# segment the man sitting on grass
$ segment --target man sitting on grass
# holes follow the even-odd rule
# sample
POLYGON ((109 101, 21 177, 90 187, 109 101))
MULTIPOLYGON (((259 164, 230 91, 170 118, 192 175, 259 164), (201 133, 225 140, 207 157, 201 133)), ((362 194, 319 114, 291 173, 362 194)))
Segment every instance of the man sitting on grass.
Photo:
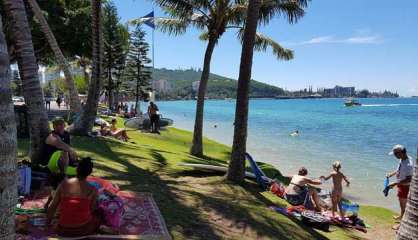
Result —
POLYGON ((67 166, 75 166, 77 159, 77 155, 75 151, 71 148, 70 143, 70 137, 69 133, 65 129, 65 122, 61 117, 56 117, 52 122, 53 126, 53 130, 48 136, 45 141, 46 145, 45 146, 42 165, 47 165, 51 173, 65 175, 76 175, 75 168, 67 166))

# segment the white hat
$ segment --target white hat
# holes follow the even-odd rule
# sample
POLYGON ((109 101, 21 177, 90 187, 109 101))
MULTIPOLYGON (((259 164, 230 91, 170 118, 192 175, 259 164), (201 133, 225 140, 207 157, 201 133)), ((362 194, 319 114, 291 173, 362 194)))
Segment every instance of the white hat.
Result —
POLYGON ((397 144, 393 146, 392 151, 391 151, 387 154, 392 155, 394 155, 394 152, 397 150, 401 151, 405 151, 406 149, 403 145, 397 144))

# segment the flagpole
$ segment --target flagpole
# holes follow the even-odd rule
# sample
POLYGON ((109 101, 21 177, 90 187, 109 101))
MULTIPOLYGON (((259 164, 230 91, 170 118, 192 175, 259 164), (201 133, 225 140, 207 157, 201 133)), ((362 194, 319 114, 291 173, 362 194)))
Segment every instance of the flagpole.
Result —
POLYGON ((153 69, 154 71, 155 63, 154 47, 154 40, 155 24, 155 17, 154 6, 152 10, 152 11, 154 14, 153 19, 154 27, 152 29, 152 57, 153 69))

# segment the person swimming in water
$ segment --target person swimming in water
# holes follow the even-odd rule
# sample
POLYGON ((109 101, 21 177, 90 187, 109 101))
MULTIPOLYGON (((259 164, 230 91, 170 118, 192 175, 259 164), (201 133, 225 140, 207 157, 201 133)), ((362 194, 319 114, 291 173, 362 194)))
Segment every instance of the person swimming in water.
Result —
POLYGON ((295 130, 295 131, 289 134, 289 136, 290 136, 294 137, 299 136, 299 130, 295 130))

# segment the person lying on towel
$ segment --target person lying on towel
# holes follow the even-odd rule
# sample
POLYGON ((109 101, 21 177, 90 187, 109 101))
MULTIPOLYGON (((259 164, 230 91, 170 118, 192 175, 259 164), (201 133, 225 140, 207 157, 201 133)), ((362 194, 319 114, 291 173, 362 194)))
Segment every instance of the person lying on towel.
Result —
POLYGON ((54 228, 59 235, 65 237, 76 237, 85 236, 97 233, 99 229, 103 232, 108 233, 112 233, 110 228, 101 225, 101 219, 95 215, 97 196, 97 192, 95 188, 86 181, 87 177, 92 173, 93 165, 91 158, 83 158, 80 161, 76 169, 76 177, 64 179, 58 187, 51 204, 50 205, 47 210, 47 222, 50 227, 58 208, 59 210, 59 216, 58 223, 54 224, 54 228))
POLYGON ((319 202, 318 194, 317 189, 309 188, 307 184, 316 185, 320 185, 322 181, 318 180, 314 180, 307 177, 308 171, 305 167, 301 167, 298 172, 298 174, 291 177, 291 181, 289 185, 285 190, 284 198, 292 205, 297 206, 295 205, 300 205, 304 204, 306 200, 313 200, 313 202, 317 211, 322 211, 319 202))
POLYGON ((42 165, 47 165, 51 173, 65 175, 76 176, 75 167, 77 160, 77 155, 75 151, 71 148, 70 141, 70 137, 69 133, 65 129, 65 122, 63 118, 57 117, 52 121, 53 126, 53 130, 48 136, 45 141, 45 148, 44 148, 42 165))

